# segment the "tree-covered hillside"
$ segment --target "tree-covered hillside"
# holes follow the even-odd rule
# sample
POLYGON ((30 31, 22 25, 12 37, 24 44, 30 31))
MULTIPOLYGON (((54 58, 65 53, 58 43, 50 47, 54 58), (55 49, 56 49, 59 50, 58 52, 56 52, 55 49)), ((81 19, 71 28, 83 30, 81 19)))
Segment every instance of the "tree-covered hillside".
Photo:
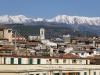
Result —
POLYGON ((66 27, 64 27, 53 25, 35 25, 31 26, 25 25, 27 26, 18 24, 13 24, 11 25, 5 25, 8 26, 10 28, 14 29, 12 30, 17 30, 18 32, 19 33, 27 38, 28 36, 33 35, 39 35, 40 31, 39 32, 40 28, 44 28, 45 30, 45 34, 46 38, 51 38, 60 37, 60 38, 64 35, 70 34, 72 37, 77 36, 90 37, 96 36, 96 34, 88 32, 84 31, 86 32, 74 30, 66 27))

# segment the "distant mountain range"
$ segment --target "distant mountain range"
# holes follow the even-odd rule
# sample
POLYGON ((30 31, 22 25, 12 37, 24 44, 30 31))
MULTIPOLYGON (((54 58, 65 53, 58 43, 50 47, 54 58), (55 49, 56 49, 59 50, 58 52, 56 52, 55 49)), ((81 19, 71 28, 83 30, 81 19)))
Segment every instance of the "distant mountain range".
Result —
POLYGON ((23 15, 12 16, 6 15, 2 15, 4 16, 0 16, 0 23, 3 24, 16 24, 31 25, 58 25, 72 28, 77 30, 90 31, 94 33, 96 33, 100 35, 100 30, 99 32, 100 28, 100 17, 90 17, 76 16, 71 16, 63 15, 59 15, 51 19, 39 18, 28 18, 23 15))
POLYGON ((51 19, 37 18, 28 18, 23 15, 12 16, 6 15, 2 15, 4 16, 0 16, 0 23, 6 24, 19 23, 23 23, 24 24, 29 23, 27 24, 40 21, 41 22, 55 22, 60 23, 73 24, 84 24, 93 25, 100 26, 100 17, 86 17, 74 16, 60 15, 57 16, 51 19))

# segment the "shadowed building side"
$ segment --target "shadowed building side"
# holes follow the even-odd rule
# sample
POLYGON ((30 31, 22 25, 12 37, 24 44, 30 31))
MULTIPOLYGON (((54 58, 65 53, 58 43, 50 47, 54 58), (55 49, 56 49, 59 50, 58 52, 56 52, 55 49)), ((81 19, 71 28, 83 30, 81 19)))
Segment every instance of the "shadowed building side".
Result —
POLYGON ((8 39, 9 42, 12 42, 12 29, 10 29, 2 25, 0 25, 0 38, 8 39))

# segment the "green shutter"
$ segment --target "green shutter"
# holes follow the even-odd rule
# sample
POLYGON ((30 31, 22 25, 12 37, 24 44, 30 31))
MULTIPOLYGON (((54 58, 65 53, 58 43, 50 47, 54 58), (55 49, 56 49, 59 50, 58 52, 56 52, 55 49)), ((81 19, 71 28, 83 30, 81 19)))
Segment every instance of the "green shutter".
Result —
POLYGON ((33 64, 33 59, 31 57, 29 60, 29 64, 33 64))
POLYGON ((54 73, 54 75, 59 75, 59 73, 54 73))
POLYGON ((18 58, 18 64, 21 64, 21 58, 18 58))
POLYGON ((82 60, 79 60, 79 63, 82 63, 82 60))
POLYGON ((11 59, 10 63, 13 64, 14 64, 14 58, 11 58, 11 59))
POLYGON ((74 63, 74 60, 72 60, 72 63, 74 63))
POLYGON ((63 59, 63 63, 66 63, 66 59, 63 59))
POLYGON ((59 59, 56 59, 56 62, 59 63, 59 59))
POLYGON ((41 59, 37 59, 37 64, 40 64, 41 63, 41 59))
POLYGON ((96 75, 96 72, 94 72, 94 75, 96 75))
POLYGON ((80 72, 77 72, 76 75, 80 75, 80 72))
POLYGON ((87 75, 87 72, 84 72, 84 75, 87 75))
POLYGON ((43 75, 46 75, 46 73, 43 73, 43 75))
POLYGON ((40 74, 35 74, 38 75, 40 74))

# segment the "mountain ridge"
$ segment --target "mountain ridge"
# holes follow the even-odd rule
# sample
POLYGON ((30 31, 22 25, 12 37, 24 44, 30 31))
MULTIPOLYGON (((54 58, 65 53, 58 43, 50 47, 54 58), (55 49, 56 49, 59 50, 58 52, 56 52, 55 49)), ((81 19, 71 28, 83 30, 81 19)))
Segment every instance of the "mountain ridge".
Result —
POLYGON ((88 17, 80 16, 82 17, 78 16, 73 16, 63 15, 59 15, 51 19, 39 18, 27 18, 27 17, 23 15, 19 15, 15 16, 3 15, 5 16, 0 16, 0 23, 6 25, 12 24, 15 25, 13 24, 17 25, 17 24, 21 25, 19 24, 27 26, 34 25, 53 25, 65 27, 72 28, 73 30, 88 31, 92 32, 93 33, 97 33, 95 34, 100 35, 100 17, 88 17))
POLYGON ((91 17, 77 16, 73 16, 63 15, 59 15, 51 19, 39 18, 27 18, 26 16, 22 15, 11 16, 7 15, 2 15, 4 16, 0 16, 0 23, 5 24, 9 24, 18 23, 27 24, 35 22, 39 22, 37 21, 42 22, 55 22, 60 23, 71 24, 75 25, 73 24, 86 24, 91 25, 100 26, 100 17, 91 17))

